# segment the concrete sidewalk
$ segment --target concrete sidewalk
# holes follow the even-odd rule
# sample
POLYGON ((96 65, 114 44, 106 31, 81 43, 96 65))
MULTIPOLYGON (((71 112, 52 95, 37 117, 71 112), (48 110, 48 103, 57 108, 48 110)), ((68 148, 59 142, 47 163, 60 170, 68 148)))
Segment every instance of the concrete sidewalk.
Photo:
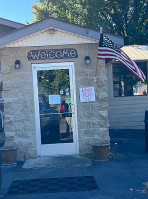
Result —
POLYGON ((99 162, 91 160, 92 164, 88 165, 79 166, 73 167, 71 165, 60 168, 55 168, 57 167, 50 168, 26 169, 22 168, 22 164, 20 164, 16 167, 3 167, 2 170, 3 175, 2 192, 5 194, 4 199, 44 199, 42 198, 50 199, 88 199, 148 199, 148 193, 144 193, 145 185, 142 183, 148 182, 148 154, 145 153, 144 144, 144 139, 124 139, 126 140, 114 139, 111 144, 113 153, 111 154, 112 158, 111 158, 106 162, 99 162), (96 182, 100 190, 94 191, 67 192, 55 193, 34 194, 22 195, 18 195, 8 196, 7 193, 12 182, 12 181, 16 180, 46 178, 72 177, 76 176, 94 176, 96 182), (119 153, 118 157, 115 155, 119 153))

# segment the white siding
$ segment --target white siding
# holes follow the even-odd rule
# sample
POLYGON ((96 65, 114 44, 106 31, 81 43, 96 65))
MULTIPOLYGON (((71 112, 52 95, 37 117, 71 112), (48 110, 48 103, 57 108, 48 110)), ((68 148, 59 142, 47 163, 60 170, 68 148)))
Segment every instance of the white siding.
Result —
POLYGON ((7 45, 7 47, 17 47, 34 46, 39 46, 56 45, 74 44, 92 43, 96 43, 98 42, 94 39, 87 38, 80 36, 64 32, 57 30, 49 29, 47 30, 42 31, 44 32, 39 32, 35 34, 25 37, 27 38, 20 39, 7 45))
POLYGON ((148 96, 139 96, 119 97, 113 97, 113 87, 112 70, 111 66, 106 66, 107 70, 108 86, 108 93, 109 113, 109 121, 110 129, 144 129, 144 122, 145 110, 148 110, 148 96))

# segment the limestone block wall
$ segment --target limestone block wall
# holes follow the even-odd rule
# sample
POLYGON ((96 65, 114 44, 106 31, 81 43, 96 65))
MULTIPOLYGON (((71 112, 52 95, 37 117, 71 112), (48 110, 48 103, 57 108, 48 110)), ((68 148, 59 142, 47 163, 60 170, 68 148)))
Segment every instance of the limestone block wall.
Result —
POLYGON ((91 145, 94 143, 104 142, 108 142, 110 139, 109 140, 108 127, 109 127, 108 120, 108 103, 107 84, 107 80, 106 73, 105 64, 104 60, 99 60, 97 64, 97 50, 98 46, 95 44, 88 44, 87 48, 83 46, 79 47, 79 54, 83 58, 83 60, 86 55, 86 53, 88 53, 87 55, 89 55, 91 59, 91 63, 88 65, 84 64, 80 58, 76 64, 75 63, 76 83, 76 87, 77 101, 78 123, 79 145, 80 153, 83 154, 90 154, 92 153, 92 149, 91 145), (95 88, 96 100, 95 102, 91 102, 85 103, 80 102, 80 93, 79 89, 84 87, 93 87, 95 88), (95 76, 97 76, 97 82, 93 81, 95 76))
POLYGON ((18 147, 18 160, 22 160, 37 157, 36 132, 35 125, 34 96, 33 89, 32 68, 32 64, 37 63, 67 62, 74 62, 75 69, 76 89, 76 102, 77 108, 79 147, 80 154, 85 154, 92 153, 91 144, 95 142, 102 142, 109 141, 108 126, 108 106, 107 83, 105 64, 104 60, 100 60, 98 65, 97 62, 97 44, 84 44, 80 45, 51 46, 38 47, 6 48, 2 49, 1 54, 1 66, 3 86, 3 93, 2 93, 4 100, 5 112, 5 121, 6 143, 7 146, 13 145, 18 147), (75 48, 78 53, 78 58, 74 59, 56 60, 32 61, 28 61, 27 56, 28 52, 40 48, 44 49, 71 48, 75 48), (84 103, 80 102, 80 91, 79 89, 85 87, 94 87, 96 95, 96 101, 92 102, 84 103), (21 69, 18 70, 14 68, 14 63, 18 58, 21 62, 21 69), (89 55, 91 59, 91 63, 88 65, 86 65, 83 58, 88 55, 89 55), (97 76, 97 82, 95 82, 93 78, 97 76))
POLYGON ((17 48, 19 49, 11 48, 7 48, 2 50, 1 55, 1 66, 2 76, 3 88, 2 95, 4 99, 5 126, 6 142, 6 146, 16 146, 18 149, 18 160, 22 160, 30 158, 35 158, 37 154, 36 153, 36 144, 35 140, 36 140, 34 113, 33 93, 32 72, 31 63, 28 63, 26 57, 27 49, 23 48, 17 48), (21 69, 15 69, 15 62, 18 58, 21 62, 21 69))

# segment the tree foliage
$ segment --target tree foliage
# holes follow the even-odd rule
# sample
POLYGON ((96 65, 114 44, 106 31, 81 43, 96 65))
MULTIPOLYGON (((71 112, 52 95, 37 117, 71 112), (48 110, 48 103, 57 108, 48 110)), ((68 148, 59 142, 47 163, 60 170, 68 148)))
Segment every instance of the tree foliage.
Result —
POLYGON ((111 33, 115 34, 119 36, 123 36, 125 40, 125 44, 147 44, 148 33, 147 28, 148 30, 148 5, 147 0, 38 0, 39 4, 33 5, 35 17, 34 21, 38 21, 50 17, 58 18, 59 19, 94 29, 99 30, 100 26, 103 26, 105 32, 111 33))
POLYGON ((69 70, 67 69, 62 69, 58 70, 44 70, 38 71, 37 75, 38 79, 38 81, 39 93, 42 94, 52 95, 56 94, 56 95, 60 94, 60 91, 63 90, 65 89, 63 88, 70 88, 69 75, 69 70))
POLYGON ((86 25, 85 22, 86 9, 82 8, 82 6, 79 1, 80 0, 71 0, 73 1, 65 0, 39 0, 40 5, 38 5, 36 4, 32 6, 34 9, 35 18, 34 21, 39 21, 46 18, 51 17, 57 18, 66 21, 77 24, 84 25, 82 24, 86 25))

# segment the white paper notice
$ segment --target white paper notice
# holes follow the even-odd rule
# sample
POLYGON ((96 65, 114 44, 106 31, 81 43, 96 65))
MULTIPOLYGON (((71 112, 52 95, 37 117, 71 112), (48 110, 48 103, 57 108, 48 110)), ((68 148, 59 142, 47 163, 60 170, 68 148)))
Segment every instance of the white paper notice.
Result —
POLYGON ((86 88, 80 88, 80 102, 90 102, 95 101, 95 92, 94 87, 88 87, 86 88))
POLYGON ((61 104, 61 102, 60 95, 49 95, 49 104, 61 104))

